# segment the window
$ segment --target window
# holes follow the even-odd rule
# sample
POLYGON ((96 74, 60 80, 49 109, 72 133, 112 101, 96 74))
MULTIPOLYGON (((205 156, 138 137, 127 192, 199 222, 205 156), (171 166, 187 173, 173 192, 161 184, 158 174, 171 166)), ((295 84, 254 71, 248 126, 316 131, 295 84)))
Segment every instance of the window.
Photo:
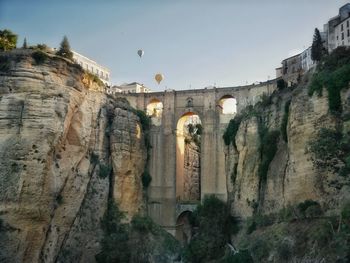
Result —
POLYGON ((348 28, 347 33, 347 37, 349 37, 350 35, 350 30, 348 28))
POLYGON ((341 24, 341 31, 343 31, 344 27, 343 29, 343 24, 341 24))
POLYGON ((342 38, 340 39, 344 40, 344 32, 342 32, 341 36, 342 38))
POLYGON ((347 22, 347 27, 349 27, 349 19, 347 22))

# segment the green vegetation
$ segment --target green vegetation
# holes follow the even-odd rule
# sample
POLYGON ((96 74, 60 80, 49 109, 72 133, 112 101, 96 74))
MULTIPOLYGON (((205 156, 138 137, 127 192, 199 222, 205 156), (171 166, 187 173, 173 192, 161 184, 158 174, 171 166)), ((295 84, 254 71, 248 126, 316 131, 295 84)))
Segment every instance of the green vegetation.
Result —
POLYGON ((67 37, 65 35, 60 45, 60 48, 56 54, 59 56, 66 58, 70 60, 74 59, 73 58, 73 53, 71 51, 69 42, 67 37))
POLYGON ((277 86, 278 90, 281 90, 287 87, 287 83, 284 81, 285 80, 281 78, 281 80, 280 78, 277 82, 277 86))
POLYGON ((323 56, 324 56, 327 54, 327 50, 324 48, 323 43, 319 30, 316 27, 315 29, 315 33, 314 33, 312 45, 311 50, 311 57, 313 61, 317 61, 317 62, 321 60, 323 56))
POLYGON ((148 188, 148 187, 150 184, 152 180, 152 178, 148 170, 145 170, 141 176, 142 184, 144 188, 148 188))
POLYGON ((16 48, 17 40, 17 35, 15 34, 11 31, 7 29, 3 29, 5 30, 0 30, 0 51, 7 51, 16 48))
POLYGON ((155 253, 156 249, 165 254, 169 252, 174 253, 179 250, 178 242, 167 233, 161 227, 157 225, 148 217, 137 215, 133 217, 130 224, 123 223, 125 217, 116 204, 111 200, 108 205, 108 208, 101 222, 104 233, 102 244, 101 252, 95 256, 97 263, 104 263, 127 262, 135 263, 148 262, 151 254, 155 253))
POLYGON ((223 259, 220 263, 254 263, 254 262, 248 250, 240 250, 239 252, 233 255, 228 256, 223 259))
POLYGON ((124 214, 120 211, 118 207, 114 202, 110 201, 108 205, 108 208, 101 222, 104 235, 102 242, 101 248, 101 252, 95 256, 97 262, 100 263, 126 262, 129 262, 131 251, 128 245, 129 237, 129 226, 121 221, 124 219, 124 214))
POLYGON ((277 144, 279 139, 279 135, 280 135, 279 131, 269 131, 268 132, 266 128, 261 128, 260 135, 260 140, 261 142, 260 147, 261 161, 258 170, 258 174, 260 178, 263 182, 265 182, 267 178, 268 169, 270 164, 274 157, 277 151, 277 144))
POLYGON ((192 215, 191 220, 190 220, 193 227, 197 227, 199 229, 197 234, 195 234, 186 248, 184 254, 186 262, 210 262, 210 260, 220 259, 224 257, 226 243, 230 242, 230 235, 237 232, 238 228, 237 224, 234 218, 230 215, 229 210, 226 204, 214 196, 208 196, 210 197, 205 197, 203 203, 199 205, 192 215))
MULTIPOLYGON (((98 86, 102 87, 106 86, 105 85, 101 79, 96 75, 89 72, 85 72, 85 74, 90 81, 91 79, 91 81, 96 83, 98 86)), ((80 69, 78 70, 82 70, 81 66, 77 64, 74 64, 74 67, 80 69)))
POLYGON ((145 112, 144 111, 132 109, 133 111, 139 118, 142 130, 144 135, 144 139, 147 152, 147 157, 144 172, 141 177, 143 186, 145 188, 147 188, 151 182, 152 178, 149 172, 150 151, 152 147, 151 145, 150 138, 151 118, 147 116, 145 112))
POLYGON ((188 143, 193 142, 199 147, 200 147, 201 137, 202 131, 203 129, 201 124, 197 123, 196 125, 190 124, 188 124, 186 128, 187 130, 188 135, 185 139, 185 143, 188 143))
POLYGON ((99 155, 93 152, 92 151, 90 158, 90 162, 95 165, 99 163, 99 155))
POLYGON ((99 169, 100 167, 99 173, 99 177, 101 178, 105 178, 109 176, 112 170, 112 167, 111 166, 107 164, 108 165, 102 164, 100 162, 99 169))
POLYGON ((263 93, 261 97, 260 104, 263 108, 267 107, 272 104, 272 96, 269 95, 265 93, 263 93))
POLYGON ((341 99, 340 94, 341 90, 349 87, 350 75, 350 49, 343 47, 339 47, 329 55, 324 57, 320 62, 318 68, 318 72, 313 75, 311 83, 308 91, 311 97, 315 92, 321 97, 323 88, 326 88, 328 92, 328 98, 329 108, 332 113, 337 114, 342 112, 341 99))
POLYGON ((8 57, 2 57, 0 63, 0 71, 4 72, 8 72, 10 69, 10 61, 8 57))
POLYGON ((229 145, 232 143, 236 148, 235 142, 235 138, 241 122, 242 121, 242 117, 238 115, 233 119, 231 119, 227 127, 223 136, 224 141, 225 145, 229 145))
POLYGON ((284 113, 281 124, 281 131, 282 137, 285 142, 288 142, 287 129, 289 114, 289 110, 291 101, 290 100, 286 102, 284 108, 284 113))
POLYGON ((315 166, 319 169, 329 169, 334 172, 338 173, 343 176, 350 174, 350 134, 344 134, 338 131, 330 129, 325 128, 321 128, 314 139, 309 142, 309 148, 313 155, 313 162, 315 166), (339 160, 342 164, 341 166, 337 165, 333 160, 339 160))
POLYGON ((27 44, 27 41, 25 37, 24 39, 22 48, 25 49, 29 48, 28 47, 27 44))
POLYGON ((32 58, 36 61, 34 62, 38 65, 45 63, 49 57, 46 53, 40 50, 38 50, 33 53, 32 54, 32 58))

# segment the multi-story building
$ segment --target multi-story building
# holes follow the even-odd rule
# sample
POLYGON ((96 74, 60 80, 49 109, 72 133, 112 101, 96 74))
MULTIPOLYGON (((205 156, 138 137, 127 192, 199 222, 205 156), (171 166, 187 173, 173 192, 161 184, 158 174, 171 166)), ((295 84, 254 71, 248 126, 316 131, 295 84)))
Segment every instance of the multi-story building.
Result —
POLYGON ((105 85, 109 86, 110 84, 110 70, 106 67, 100 65, 96 62, 72 50, 73 54, 73 60, 78 64, 84 69, 93 74, 97 76, 103 81, 105 85))
POLYGON ((298 83, 302 72, 301 54, 298 54, 291 57, 287 58, 282 61, 282 76, 284 80, 288 83, 288 87, 296 83, 298 83))
POLYGON ((339 14, 336 16, 330 19, 326 25, 325 23, 324 29, 327 35, 328 52, 332 51, 336 48, 340 46, 350 46, 350 27, 349 23, 350 19, 350 3, 347 3, 339 9, 339 14))
POLYGON ((152 92, 151 89, 150 89, 146 87, 142 84, 140 84, 136 82, 131 82, 133 83, 125 84, 116 87, 120 89, 122 93, 147 93, 152 92))
POLYGON ((311 55, 311 47, 309 47, 302 52, 300 56, 301 56, 301 67, 304 73, 308 71, 317 64, 312 60, 311 55))

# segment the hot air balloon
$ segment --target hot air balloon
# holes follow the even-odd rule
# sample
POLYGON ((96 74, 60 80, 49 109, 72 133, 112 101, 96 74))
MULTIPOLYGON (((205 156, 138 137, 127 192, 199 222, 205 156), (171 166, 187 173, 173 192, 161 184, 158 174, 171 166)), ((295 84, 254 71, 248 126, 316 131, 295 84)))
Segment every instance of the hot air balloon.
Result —
POLYGON ((137 51, 137 55, 138 54, 140 58, 144 55, 144 51, 141 49, 137 51))
POLYGON ((155 79, 158 83, 159 85, 160 83, 163 79, 164 78, 162 74, 159 73, 155 75, 155 79))

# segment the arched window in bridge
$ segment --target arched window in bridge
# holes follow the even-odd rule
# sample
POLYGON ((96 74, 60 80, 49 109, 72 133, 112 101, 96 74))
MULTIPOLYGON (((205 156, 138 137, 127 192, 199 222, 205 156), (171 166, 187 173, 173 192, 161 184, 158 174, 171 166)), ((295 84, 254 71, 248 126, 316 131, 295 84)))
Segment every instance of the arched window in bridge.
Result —
POLYGON ((221 114, 236 114, 237 112, 237 101, 233 96, 229 95, 225 95, 219 100, 218 107, 220 108, 221 114))
POLYGON ((155 99, 155 98, 151 100, 147 106, 147 115, 153 118, 161 118, 162 116, 163 107, 163 103, 157 99, 155 99))

